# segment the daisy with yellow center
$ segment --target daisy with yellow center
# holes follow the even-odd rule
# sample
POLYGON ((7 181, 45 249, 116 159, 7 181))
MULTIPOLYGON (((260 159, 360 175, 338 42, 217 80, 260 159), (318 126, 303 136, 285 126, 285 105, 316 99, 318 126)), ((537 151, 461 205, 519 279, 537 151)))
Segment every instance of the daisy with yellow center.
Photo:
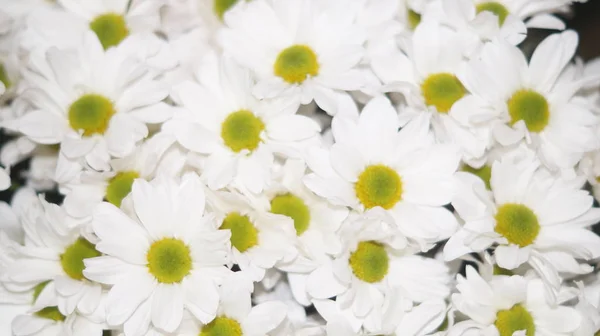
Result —
POLYGON ((383 210, 393 217, 402 233, 408 236, 433 242, 450 236, 457 227, 456 219, 443 206, 451 201, 453 176, 458 166, 459 154, 453 146, 433 144, 426 115, 415 119, 399 131, 399 122, 396 112, 387 99, 380 97, 372 100, 365 106, 360 116, 355 118, 351 115, 338 115, 333 120, 332 125, 335 142, 330 151, 322 150, 313 151, 308 163, 313 172, 304 178, 305 184, 315 193, 328 199, 332 204, 348 206, 362 213, 377 209, 383 210))
POLYGON ((470 320, 456 323, 453 328, 458 336, 479 331, 483 333, 493 331, 500 336, 512 336, 516 332, 520 331, 526 336, 532 336, 549 333, 555 333, 561 335, 571 335, 581 325, 582 317, 574 308, 561 305, 553 306, 548 304, 544 296, 544 286, 541 279, 528 277, 502 275, 485 278, 478 274, 472 266, 467 266, 466 276, 458 275, 457 283, 458 292, 451 297, 456 309, 467 316, 470 320))
POLYGON ((430 300, 440 300, 448 294, 450 277, 444 264, 439 261, 412 255, 413 250, 400 248, 394 242, 394 228, 379 219, 360 217, 345 224, 340 231, 343 241, 344 250, 330 262, 325 262, 308 276, 306 283, 306 290, 310 297, 318 299, 326 299, 337 295, 337 301, 343 303, 345 309, 359 319, 368 321, 370 316, 374 317, 389 305, 417 302, 419 303, 430 300), (386 302, 393 291, 401 293, 390 302, 386 302))
POLYGON ((306 0, 276 1, 258 0, 238 3, 235 13, 225 17, 226 29, 217 37, 226 53, 232 55, 237 62, 252 70, 258 79, 256 86, 253 91, 259 98, 271 98, 287 96, 307 104, 313 100, 329 114, 335 114, 337 107, 329 101, 334 98, 337 90, 359 90, 365 85, 367 77, 364 72, 357 68, 363 53, 364 32, 352 20, 357 6, 346 7, 342 11, 334 2, 313 4, 306 0), (283 21, 277 18, 290 15, 286 8, 296 8, 288 19, 283 21), (336 18, 334 23, 322 18, 336 18), (239 43, 250 40, 254 43, 239 43), (256 21, 256 17, 266 18, 256 21))
POLYGON ((133 218, 108 202, 100 204, 95 209, 92 224, 94 232, 100 240, 96 247, 107 256, 86 260, 83 275, 111 287, 106 300, 107 322, 111 325, 124 324, 126 329, 133 322, 132 328, 152 327, 171 332, 180 326, 184 309, 204 323, 211 321, 216 315, 219 298, 216 285, 230 272, 226 267, 231 235, 229 231, 215 229, 204 217, 204 188, 196 174, 187 174, 179 184, 162 176, 150 183, 140 179, 135 181, 131 190, 133 218), (138 309, 151 309, 153 317, 144 326, 140 326, 138 321, 132 318, 138 309), (133 305, 128 314, 117 313, 115 302, 133 305), (112 276, 112 266, 126 270, 126 276, 116 278, 112 276), (121 295, 118 288, 127 288, 128 295, 121 295))
POLYGON ((315 141, 320 128, 314 121, 306 117, 295 114, 298 104, 285 100, 258 101, 252 94, 253 81, 249 71, 242 68, 231 59, 226 58, 218 59, 215 54, 210 54, 203 60, 197 81, 187 81, 176 87, 172 98, 183 107, 173 119, 165 124, 164 129, 172 133, 182 146, 206 159, 202 174, 203 178, 211 189, 217 190, 236 183, 254 193, 260 193, 270 180, 275 148, 294 151, 302 148, 315 141))
POLYGON ((541 166, 535 155, 513 155, 509 152, 505 157, 491 166, 490 193, 481 181, 460 187, 456 199, 460 201, 455 208, 465 223, 464 227, 451 237, 444 250, 446 260, 451 260, 471 251, 481 252, 496 243, 494 256, 498 266, 511 271, 524 263, 528 263, 544 277, 544 282, 555 289, 560 286, 559 272, 582 273, 590 272, 593 268, 579 260, 589 260, 600 256, 600 239, 585 227, 600 221, 600 213, 593 207, 593 197, 560 175, 554 175, 541 166), (561 252, 561 262, 554 258, 552 254, 561 252), (566 266, 567 259, 571 266, 566 266))
MULTIPOLYGON (((295 259, 298 252, 291 242, 296 234, 293 220, 285 215, 267 212, 266 207, 258 206, 254 207, 255 202, 235 192, 218 191, 209 193, 208 201, 216 215, 216 225, 219 231, 230 232, 231 252, 231 261, 239 266, 242 271, 253 281, 261 281, 265 275, 266 270, 273 268, 276 264, 289 262, 295 259)), ((268 202, 263 197, 258 202, 268 202)))
POLYGON ((401 126, 423 114, 431 118, 431 126, 438 142, 454 144, 458 146, 464 161, 468 162, 480 160, 484 157, 489 131, 474 124, 467 123, 455 112, 462 110, 463 98, 470 93, 457 73, 465 64, 464 36, 434 20, 429 20, 418 25, 413 34, 408 52, 395 48, 375 57, 372 63, 373 70, 383 82, 386 91, 402 93, 406 100, 409 108, 399 110, 401 126))

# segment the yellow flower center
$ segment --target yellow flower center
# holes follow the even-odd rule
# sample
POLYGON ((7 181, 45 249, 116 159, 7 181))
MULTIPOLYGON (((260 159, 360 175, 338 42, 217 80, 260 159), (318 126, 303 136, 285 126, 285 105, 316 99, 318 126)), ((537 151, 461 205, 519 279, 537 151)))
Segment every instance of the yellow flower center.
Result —
POLYGON ((535 336, 535 326, 533 316, 522 306, 518 304, 507 310, 498 311, 496 320, 494 324, 498 330, 500 336, 512 336, 515 331, 525 330, 527 336, 535 336))
POLYGON ((233 247, 234 247, 240 252, 244 252, 258 244, 258 231, 251 221, 248 216, 243 215, 234 212, 227 215, 219 229, 229 229, 231 232, 231 236, 230 240, 233 247))
POLYGON ((522 89, 513 94, 508 103, 508 109, 511 120, 510 121, 510 125, 512 125, 518 121, 522 120, 525 122, 527 129, 531 132, 541 132, 548 125, 550 115, 549 104, 544 96, 532 90, 526 89, 522 89))
MULTIPOLYGON (((34 313, 34 315, 41 318, 48 319, 55 321, 63 321, 67 318, 63 315, 62 315, 56 306, 47 307, 39 311, 34 313)), ((33 294, 33 303, 35 303, 40 294, 50 281, 46 281, 39 284, 34 287, 33 294)))
POLYGON ((501 275, 510 276, 514 275, 514 271, 513 273, 512 271, 501 267, 497 265, 494 265, 493 268, 493 274, 496 275, 501 275))
POLYGON ((4 85, 6 89, 10 88, 11 84, 12 84, 8 76, 5 66, 1 63, 0 64, 0 83, 1 81, 4 85))
POLYGON ((476 6, 477 13, 482 13, 480 12, 486 11, 490 12, 496 15, 498 18, 500 27, 504 22, 509 13, 508 9, 499 2, 491 1, 489 2, 485 2, 481 3, 476 6))
POLYGON ((107 130, 111 118, 116 112, 112 103, 109 99, 103 96, 95 94, 87 94, 82 96, 71 105, 68 112, 68 117, 71 128, 75 130, 83 130, 83 136, 90 136, 96 134, 102 134, 107 130))
POLYGON ((122 201, 131 191, 134 180, 139 177, 139 173, 132 171, 128 171, 124 172, 121 172, 116 175, 110 180, 106 189, 106 200, 116 206, 120 207, 122 201))
POLYGON ((397 202, 401 200, 403 191, 401 178, 395 170, 384 165, 371 165, 366 168, 359 176, 354 188, 357 197, 363 206, 368 209, 377 206, 387 209, 391 209, 397 202))
POLYGON ((90 23, 90 29, 95 32, 104 49, 107 49, 118 44, 129 35, 129 30, 123 16, 115 13, 106 13, 95 18, 90 23))
POLYGON ((172 238, 164 238, 154 242, 150 247, 147 253, 148 268, 150 273, 161 283, 171 284, 180 282, 189 274, 192 269, 192 260, 190 248, 180 239, 172 238))
POLYGON ((485 165, 480 168, 474 168, 470 166, 466 165, 464 165, 462 169, 463 171, 471 173, 477 176, 482 179, 485 184, 486 187, 489 191, 491 188, 490 182, 491 180, 491 166, 485 165))
POLYGON ((319 64, 315 52, 309 47, 305 45, 294 45, 281 51, 277 57, 274 67, 274 73, 286 81, 286 82, 295 84, 303 82, 307 77, 318 75, 319 69, 319 64))
POLYGON ((218 18, 222 20, 225 13, 227 11, 240 0, 214 0, 213 5, 213 7, 214 11, 218 18))
POLYGON ((454 103, 460 99, 466 94, 466 90, 462 84, 455 75, 448 73, 436 73, 438 74, 433 74, 427 77, 421 85, 421 87, 425 102, 429 106, 435 106, 438 112, 443 113, 449 112, 454 103))
POLYGON ((258 147, 261 142, 260 134, 264 130, 265 126, 263 122, 251 112, 246 109, 231 113, 223 122, 221 128, 221 136, 226 146, 228 146, 233 152, 239 152, 244 149, 252 151, 258 147))
POLYGON ((60 257, 61 266, 66 274, 73 279, 77 280, 81 280, 85 279, 83 272, 85 268, 84 261, 85 259, 97 257, 102 254, 96 250, 94 245, 85 239, 83 238, 78 238, 73 244, 66 248, 64 252, 60 257))
POLYGON ((381 281, 387 275, 389 266, 389 257, 383 245, 373 241, 364 241, 359 243, 357 248, 350 256, 349 262, 354 275, 361 280, 370 283, 375 283, 381 281))
POLYGON ((218 316, 212 321, 208 324, 202 327, 199 336, 243 336, 242 329, 240 323, 233 319, 226 317, 222 316, 218 316))
POLYGON ((285 215, 293 219, 294 223, 294 226, 298 236, 303 234, 308 229, 310 222, 310 210, 301 198, 289 193, 288 194, 278 195, 271 200, 271 212, 277 214, 285 215))
POLYGON ((421 15, 413 10, 409 8, 408 11, 408 24, 410 28, 410 29, 414 30, 419 24, 421 20, 421 15))
POLYGON ((513 203, 508 203, 500 206, 495 217, 496 220, 495 231, 507 239, 509 243, 515 244, 524 247, 532 244, 535 240, 540 230, 540 225, 537 217, 533 211, 525 205, 513 203))

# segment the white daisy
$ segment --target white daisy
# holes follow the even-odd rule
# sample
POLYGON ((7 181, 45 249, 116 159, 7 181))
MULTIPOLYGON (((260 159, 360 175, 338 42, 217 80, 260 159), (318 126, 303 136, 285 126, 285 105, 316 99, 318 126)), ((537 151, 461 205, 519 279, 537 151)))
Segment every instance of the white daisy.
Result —
POLYGON ((235 60, 253 71, 259 80, 253 91, 259 98, 269 98, 285 96, 305 104, 315 100, 318 105, 329 114, 336 114, 335 91, 359 90, 364 86, 365 78, 362 71, 356 67, 365 53, 362 46, 366 36, 354 22, 356 6, 349 6, 342 10, 333 4, 310 0, 259 0, 240 4, 228 12, 225 18, 226 28, 220 32, 219 41, 226 53, 232 55, 235 60))
POLYGON ((198 71, 199 84, 191 81, 183 83, 174 89, 173 99, 185 108, 178 110, 173 120, 164 125, 163 130, 172 133, 181 145, 205 158, 201 175, 205 180, 210 188, 216 190, 232 184, 255 193, 260 193, 271 180, 271 168, 274 158, 274 153, 280 153, 286 156, 299 156, 302 148, 312 141, 316 141, 320 128, 314 121, 306 117, 295 114, 299 105, 281 101, 259 101, 252 96, 251 89, 254 83, 249 72, 243 69, 226 57, 219 58, 214 54, 209 54, 198 71))
MULTIPOLYGON (((14 120, 5 121, 6 127, 21 132, 34 141, 43 144, 61 144, 61 154, 72 162, 82 159, 93 168, 99 170, 107 170, 110 156, 123 157, 133 152, 136 143, 148 135, 147 123, 159 123, 170 117, 171 109, 160 101, 166 97, 168 92, 162 84, 153 79, 146 67, 138 63, 115 47, 104 52, 96 36, 90 33, 86 35, 81 46, 76 53, 51 49, 45 53, 33 55, 28 69, 22 74, 30 87, 23 93, 34 106, 32 110, 14 120)), ((58 176, 64 172, 57 171, 58 176)))
POLYGON ((488 281, 484 280, 471 266, 467 266, 466 277, 458 275, 457 293, 452 295, 453 306, 470 320, 456 323, 448 332, 448 336, 474 335, 493 336, 491 335, 510 336, 517 334, 530 336, 537 335, 571 335, 579 326, 582 319, 579 313, 573 308, 561 305, 549 306, 544 297, 543 282, 538 279, 529 279, 518 276, 496 276, 488 281))
POLYGON ((380 54, 373 59, 372 66, 375 72, 386 85, 385 91, 400 92, 405 97, 408 107, 400 109, 399 114, 402 125, 418 116, 425 114, 430 117, 433 130, 438 142, 445 143, 453 143, 459 146, 464 160, 477 162, 482 159, 489 141, 489 129, 458 119, 453 115, 453 111, 458 108, 456 102, 469 93, 456 75, 466 65, 463 56, 464 50, 463 35, 433 20, 422 22, 416 29, 405 54, 397 47, 380 54))
POLYGON ((254 281, 262 281, 266 271, 274 267, 278 262, 287 263, 295 259, 298 253, 293 243, 295 235, 294 222, 291 218, 281 215, 267 212, 264 205, 254 202, 267 202, 266 198, 254 200, 249 199, 237 193, 221 191, 208 193, 208 202, 215 214, 216 219, 214 223, 215 229, 231 232, 231 262, 236 265, 254 281))
POLYGON ((229 232, 214 230, 209 218, 204 216, 204 187, 195 174, 185 175, 180 184, 166 178, 159 178, 150 183, 140 179, 134 182, 131 193, 134 213, 128 215, 109 203, 103 203, 97 206, 94 212, 92 224, 99 241, 95 248, 107 255, 86 260, 85 277, 111 286, 106 301, 106 319, 110 326, 124 325, 125 335, 140 335, 145 333, 151 325, 166 332, 173 332, 181 325, 184 309, 204 323, 210 322, 216 315, 219 301, 218 284, 229 271, 224 265, 228 262, 229 232))
POLYGON ((598 137, 594 134, 599 121, 597 116, 573 99, 574 94, 589 81, 598 80, 592 76, 581 80, 573 81, 571 76, 563 77, 563 70, 574 54, 578 40, 576 33, 572 31, 566 31, 560 34, 554 34, 545 39, 536 49, 528 65, 522 52, 515 47, 499 41, 487 43, 483 48, 479 57, 471 60, 461 81, 473 95, 468 95, 457 103, 459 107, 451 112, 457 120, 490 128, 499 147, 512 145, 523 139, 535 149, 538 155, 549 168, 554 169, 558 168, 569 169, 579 161, 585 152, 596 149, 600 144, 598 137))
POLYGON ((451 237, 444 249, 445 259, 450 260, 473 251, 479 252, 496 245, 494 254, 496 261, 500 267, 511 270, 527 262, 537 271, 545 282, 556 289, 560 287, 561 279, 558 272, 581 274, 591 272, 593 267, 581 262, 597 258, 600 254, 600 237, 586 228, 600 220, 600 209, 593 207, 593 197, 586 191, 581 189, 583 182, 582 178, 572 179, 552 175, 547 169, 539 166, 539 161, 526 157, 518 162, 509 157, 493 163, 491 173, 491 192, 486 191, 484 183, 470 174, 457 177, 465 182, 457 196, 460 201, 456 209, 461 218, 465 221, 464 227, 451 237))
POLYGON ((406 236, 419 242, 424 250, 430 248, 431 244, 448 237, 457 229, 457 222, 453 214, 443 207, 451 201, 454 191, 453 175, 458 166, 459 156, 453 145, 433 144, 434 140, 429 131, 429 123, 425 115, 417 117, 398 132, 399 122, 395 110, 387 99, 380 97, 372 100, 364 108, 359 118, 339 113, 333 120, 332 129, 336 142, 329 151, 319 148, 312 149, 307 163, 314 173, 308 175, 303 179, 308 188, 317 194, 328 199, 333 204, 347 206, 362 213, 378 207, 393 217, 401 232, 406 236))
POLYGON ((233 279, 228 279, 221 288, 219 307, 216 317, 209 323, 199 323, 193 320, 187 320, 178 331, 177 335, 184 336, 195 336, 199 335, 214 336, 224 335, 233 336, 258 336, 269 335, 284 321, 287 311, 286 305, 280 302, 274 301, 267 301, 252 307, 251 300, 252 285, 248 287, 246 282, 233 277, 233 279))
POLYGON ((413 302, 424 302, 431 299, 444 299, 449 293, 450 276, 446 267, 442 262, 411 254, 415 251, 406 246, 406 240, 393 229, 379 219, 363 217, 349 222, 340 231, 344 244, 344 249, 331 263, 325 263, 310 274, 306 283, 306 290, 311 297, 317 299, 325 299, 336 296, 336 301, 354 317, 354 325, 363 325, 372 332, 382 327, 384 310, 382 308, 390 295, 397 291, 404 300, 404 304, 409 310, 413 302))
POLYGON ((600 330, 600 279, 597 274, 594 274, 583 280, 588 280, 584 287, 584 282, 577 282, 580 291, 577 305, 575 307, 579 312, 582 317, 582 322, 580 326, 574 334, 575 336, 596 335, 600 330))

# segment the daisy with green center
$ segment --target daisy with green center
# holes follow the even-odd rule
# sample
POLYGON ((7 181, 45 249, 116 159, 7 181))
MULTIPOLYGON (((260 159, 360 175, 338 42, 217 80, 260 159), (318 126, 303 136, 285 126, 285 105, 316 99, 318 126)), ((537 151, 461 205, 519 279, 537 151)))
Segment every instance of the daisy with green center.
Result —
POLYGON ((357 67, 364 53, 362 45, 365 40, 364 32, 354 21, 355 11, 347 7, 343 11, 333 2, 325 3, 313 0, 260 0, 243 2, 225 16, 226 29, 219 32, 218 39, 225 52, 230 55, 240 64, 252 70, 258 81, 253 91, 258 98, 286 97, 306 105, 314 100, 328 114, 335 114, 337 109, 335 102, 336 92, 362 89, 366 83, 366 73, 357 67))
POLYGON ((307 163, 313 172, 303 179, 307 187, 317 194, 328 199, 332 204, 347 206, 361 213, 373 210, 385 212, 391 216, 402 233, 420 244, 422 249, 429 249, 431 244, 448 237, 457 229, 456 219, 444 206, 452 200, 454 184, 453 176, 458 166, 459 156, 455 147, 448 144, 435 144, 433 137, 429 130, 429 123, 425 115, 416 118, 399 131, 399 121, 395 110, 386 98, 380 96, 370 101, 358 116, 347 113, 336 115, 332 122, 332 128, 336 143, 328 150, 317 148, 311 149, 307 163))
POLYGON ((293 220, 285 215, 268 212, 268 200, 262 196, 258 198, 249 198, 234 192, 218 191, 214 192, 210 191, 208 195, 208 202, 215 215, 215 228, 222 231, 231 233, 231 264, 237 264, 241 270, 254 281, 261 281, 265 276, 265 272, 273 268, 279 263, 286 264, 295 259, 298 253, 293 243, 296 233, 293 220))
POLYGON ((123 325, 126 335, 143 335, 152 326, 165 332, 173 332, 180 326, 185 310, 204 323, 208 323, 215 318, 219 301, 218 286, 229 271, 224 265, 229 261, 228 255, 230 232, 216 230, 209 217, 204 216, 205 197, 203 191, 204 187, 196 174, 186 174, 179 183, 163 176, 150 182, 140 179, 134 182, 131 193, 132 210, 125 212, 106 202, 98 205, 94 211, 92 225, 99 241, 96 248, 106 256, 86 260, 85 276, 109 287, 106 302, 106 320, 109 326, 123 325))
POLYGON ((570 169, 579 162, 585 152, 598 148, 599 142, 595 134, 599 119, 587 105, 578 102, 577 91, 588 84, 598 80, 598 75, 574 79, 571 72, 566 72, 565 68, 573 56, 578 43, 577 34, 571 31, 551 35, 538 45, 528 64, 524 55, 518 48, 499 41, 487 43, 483 48, 480 55, 470 61, 461 80, 471 93, 459 102, 461 108, 455 110, 457 119, 484 125, 490 129, 496 146, 511 146, 523 140, 536 151, 543 163, 551 169, 563 168, 570 169), (490 85, 481 85, 484 81, 490 85))
POLYGON ((391 300, 395 304, 401 301, 408 311, 413 303, 419 303, 431 300, 442 300, 450 293, 449 284, 451 278, 443 262, 436 260, 414 255, 415 249, 406 245, 407 241, 393 226, 386 223, 376 216, 368 216, 364 215, 349 221, 340 229, 343 245, 342 251, 334 257, 332 261, 324 263, 309 275, 305 288, 310 298, 317 299, 336 297, 336 301, 347 311, 348 316, 352 316, 351 321, 355 328, 362 326, 373 332, 382 327, 379 323, 383 321, 384 307, 391 300))
POLYGON ((416 28, 405 53, 397 46, 393 45, 373 59, 372 68, 385 85, 383 89, 390 92, 400 92, 407 101, 400 106, 399 113, 401 127, 414 118, 424 115, 431 119, 431 126, 438 142, 454 144, 458 146, 465 161, 477 161, 482 159, 489 141, 489 130, 470 123, 466 123, 454 116, 455 104, 469 93, 456 73, 465 66, 463 36, 451 29, 434 20, 427 20, 416 28))
POLYGON ((320 128, 317 123, 307 117, 295 114, 299 105, 280 100, 260 101, 252 96, 251 89, 254 83, 249 72, 242 68, 226 57, 219 58, 214 54, 209 54, 198 71, 197 82, 187 81, 176 87, 172 96, 175 101, 183 107, 163 128, 164 133, 172 134, 182 146, 199 155, 204 162, 202 166, 202 177, 211 189, 217 190, 232 184, 253 193, 260 193, 271 180, 271 170, 274 160, 274 154, 279 153, 285 156, 298 156, 307 145, 316 141, 320 128))
POLYGON ((546 168, 539 167, 539 163, 533 156, 526 156, 519 160, 508 157, 492 164, 490 185, 491 192, 486 191, 483 181, 475 179, 458 189, 457 197, 460 201, 455 208, 457 212, 465 222, 464 226, 450 238, 444 249, 445 260, 451 260, 473 251, 480 252, 491 247, 495 248, 494 255, 498 266, 511 271, 526 262, 538 272, 550 290, 559 288, 561 281, 560 273, 584 274, 593 271, 591 267, 584 262, 600 257, 600 238, 587 228, 600 220, 600 209, 593 207, 593 197, 586 191, 581 189, 584 180, 580 178, 572 179, 551 174, 546 168))
MULTIPOLYGON (((569 336, 580 326, 582 319, 581 315, 573 308, 565 305, 561 302, 554 306, 548 304, 545 299, 543 282, 539 279, 535 278, 516 276, 494 276, 490 279, 483 279, 472 266, 467 266, 466 276, 458 275, 457 280, 458 293, 452 294, 452 302, 457 311, 467 316, 469 320, 458 322, 447 333, 452 336, 483 335, 513 336, 517 334, 527 336, 546 335, 569 336)), ((572 295, 566 295, 569 299, 572 295)))
POLYGON ((171 108, 161 101, 168 95, 166 88, 156 80, 149 69, 128 56, 126 52, 116 47, 105 52, 94 34, 88 33, 77 50, 65 50, 51 49, 44 53, 37 54, 22 75, 29 85, 24 96, 33 105, 28 111, 14 120, 7 121, 5 126, 22 133, 35 142, 42 144, 60 144, 61 156, 68 164, 58 164, 56 175, 60 176, 67 173, 61 170, 73 163, 88 165, 93 169, 101 171, 109 169, 108 162, 111 157, 123 157, 132 153, 137 143, 148 135, 147 123, 158 123, 170 118, 171 108))
POLYGON ((224 282, 220 290, 220 300, 217 315, 210 323, 200 323, 194 320, 186 320, 177 333, 178 336, 257 336, 268 335, 282 323, 286 317, 287 309, 286 305, 281 302, 273 301, 266 302, 253 306, 251 300, 251 293, 253 289, 252 283, 247 281, 243 276, 232 276, 224 282))

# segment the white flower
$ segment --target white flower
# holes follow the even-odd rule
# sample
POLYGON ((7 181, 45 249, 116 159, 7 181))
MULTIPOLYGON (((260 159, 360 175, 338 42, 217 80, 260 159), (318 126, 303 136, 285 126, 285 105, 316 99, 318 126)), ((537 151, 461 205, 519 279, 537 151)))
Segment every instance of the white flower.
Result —
POLYGON ((215 229, 231 232, 231 262, 238 265, 242 272, 254 281, 262 281, 266 271, 274 267, 278 262, 287 263, 295 259, 298 253, 293 243, 295 234, 294 223, 292 219, 282 215, 270 213, 263 209, 266 208, 255 202, 267 201, 249 199, 237 193, 222 191, 208 193, 208 202, 211 208, 215 213, 216 220, 214 221, 215 229))
POLYGON ((498 243, 494 253, 496 261, 500 267, 511 270, 527 262, 538 272, 544 281, 552 287, 559 288, 561 281, 558 272, 581 274, 591 272, 592 268, 588 265, 580 262, 600 257, 600 238, 586 227, 600 221, 600 209, 593 207, 593 197, 586 191, 581 189, 583 180, 579 178, 571 179, 553 175, 545 168, 539 166, 539 162, 535 158, 527 157, 518 160, 508 157, 494 163, 491 172, 491 192, 486 190, 483 182, 470 174, 459 174, 457 179, 462 182, 457 198, 456 210, 465 222, 464 227, 451 237, 444 249, 445 259, 450 260, 473 251, 479 252, 498 243))
POLYGON ((362 217, 344 224, 341 233, 345 249, 329 263, 325 263, 310 274, 304 286, 309 296, 316 299, 324 299, 336 296, 336 302, 349 311, 349 314, 354 316, 354 323, 365 326, 370 331, 380 330, 384 311, 382 308, 388 297, 397 291, 409 309, 413 302, 424 302, 431 299, 444 299, 449 293, 450 276, 446 267, 442 262, 412 254, 414 250, 406 247, 406 240, 395 230, 377 218, 362 217))
POLYGON ((231 184, 254 193, 260 193, 271 180, 271 169, 275 153, 298 156, 311 139, 316 141, 320 126, 307 117, 295 114, 299 105, 281 101, 259 101, 252 96, 251 91, 253 81, 249 72, 240 67, 227 57, 218 58, 215 54, 209 54, 198 73, 198 80, 200 84, 190 81, 182 83, 174 89, 173 98, 185 108, 178 110, 172 121, 166 123, 163 130, 173 133, 181 145, 205 158, 201 175, 211 189, 219 189, 231 184))
POLYGON ((395 110, 387 99, 380 97, 372 100, 364 108, 359 117, 339 113, 333 118, 332 129, 336 142, 329 151, 319 148, 312 149, 307 161, 308 166, 315 172, 304 177, 305 184, 315 193, 328 199, 332 204, 348 206, 360 212, 368 211, 378 207, 393 217, 401 232, 407 237, 417 240, 425 250, 433 243, 448 237, 457 229, 457 222, 452 213, 443 207, 451 201, 454 192, 453 175, 458 166, 459 156, 454 146, 450 145, 434 144, 434 140, 429 131, 429 123, 426 116, 420 116, 398 131, 399 123, 395 110))
POLYGON ((599 148, 599 141, 595 133, 599 120, 593 113, 573 97, 580 88, 599 78, 593 76, 587 77, 583 80, 573 80, 572 75, 563 71, 575 52, 579 39, 574 31, 566 31, 560 34, 554 34, 545 39, 536 49, 528 65, 522 52, 515 47, 500 41, 486 43, 478 57, 471 60, 464 74, 459 78, 472 95, 467 96, 457 103, 462 108, 453 110, 456 119, 490 128, 498 146, 510 146, 524 139, 550 169, 571 168, 582 158, 583 153, 599 148))
POLYGON ((518 276, 496 276, 488 281, 484 280, 471 266, 467 266, 466 277, 458 275, 457 293, 452 295, 452 301, 455 308, 470 319, 456 324, 448 331, 448 336, 475 335, 490 336, 494 335, 507 336, 513 336, 515 332, 522 331, 519 335, 557 335, 564 336, 571 335, 579 326, 582 320, 580 314, 573 308, 561 305, 549 306, 544 297, 544 287, 541 279, 529 279, 518 276))
POLYGON ((89 278, 111 286, 106 301, 106 319, 110 326, 124 325, 125 335, 138 335, 146 333, 150 325, 168 332, 176 330, 182 322, 184 310, 207 324, 215 317, 219 302, 218 285, 229 271, 224 265, 228 262, 229 232, 214 230, 209 218, 204 216, 205 199, 202 186, 196 175, 185 175, 180 184, 166 178, 155 179, 152 183, 139 179, 134 182, 131 194, 134 212, 128 215, 109 203, 102 203, 95 208, 92 225, 99 241, 95 248, 107 255, 86 261, 85 275, 89 278))
MULTIPOLYGON (((106 170, 110 156, 122 157, 131 153, 135 148, 136 143, 148 135, 147 123, 159 123, 170 117, 171 109, 160 101, 166 97, 168 92, 161 84, 153 79, 153 75, 142 65, 117 48, 104 51, 95 35, 87 34, 76 52, 51 49, 44 53, 32 55, 33 60, 23 75, 29 86, 24 94, 34 106, 32 110, 14 120, 6 121, 8 127, 21 132, 34 141, 43 144, 61 144, 61 154, 70 161, 84 159, 85 163, 97 170, 106 170)), ((64 173, 57 170, 58 175, 64 173)))
POLYGON ((462 42, 463 36, 438 22, 430 20, 422 23, 416 28, 405 54, 396 46, 374 58, 372 65, 375 72, 386 85, 385 91, 402 92, 409 107, 400 109, 399 113, 401 125, 423 114, 430 117, 433 130, 438 142, 445 143, 453 143, 458 145, 465 160, 475 161, 480 160, 484 154, 489 141, 489 129, 459 119, 454 116, 454 110, 462 108, 456 103, 468 93, 456 74, 466 65, 463 57, 464 47, 462 42))
POLYGON ((365 77, 363 71, 357 68, 364 52, 362 45, 366 36, 354 22, 356 6, 341 8, 332 4, 311 0, 259 0, 241 4, 229 11, 225 17, 226 28, 220 32, 219 41, 226 53, 232 55, 235 60, 253 71, 259 80, 253 91, 259 98, 269 98, 285 96, 305 104, 315 100, 318 105, 329 114, 336 114, 335 91, 359 90, 364 86, 365 77))

